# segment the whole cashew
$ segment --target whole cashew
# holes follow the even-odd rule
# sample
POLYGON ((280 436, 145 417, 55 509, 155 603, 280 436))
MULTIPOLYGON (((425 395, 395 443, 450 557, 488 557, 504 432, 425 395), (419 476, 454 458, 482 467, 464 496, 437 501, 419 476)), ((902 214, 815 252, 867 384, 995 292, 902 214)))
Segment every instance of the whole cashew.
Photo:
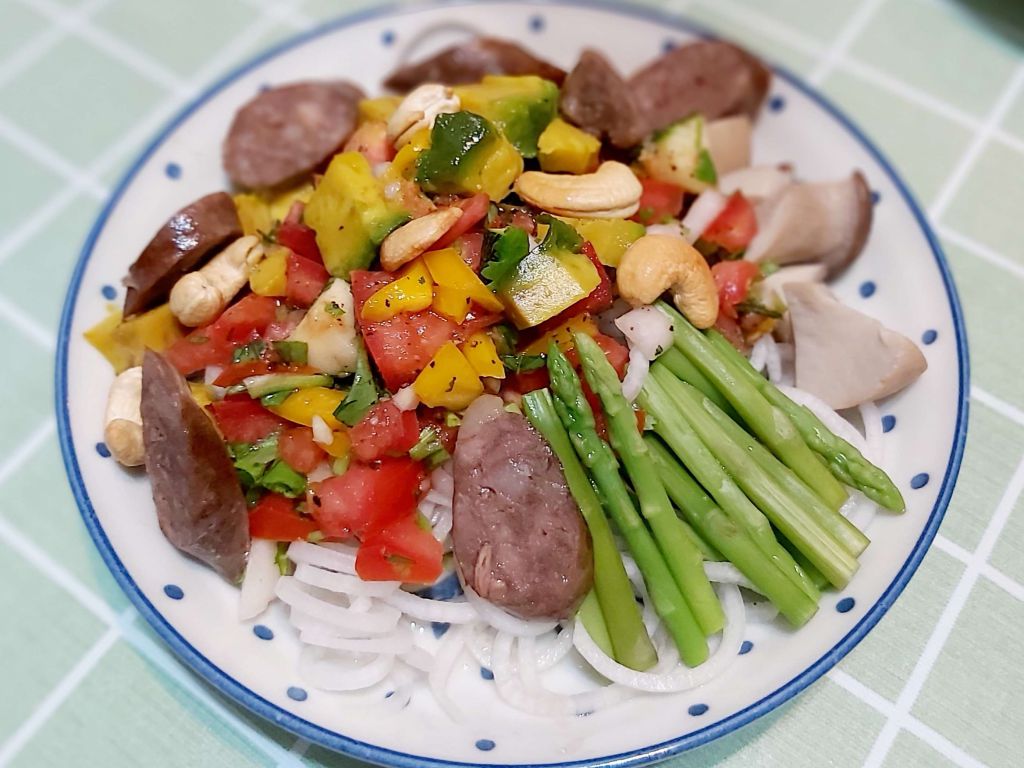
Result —
POLYGON ((109 391, 104 423, 104 440, 113 457, 123 466, 139 466, 145 462, 141 409, 142 385, 142 369, 140 365, 125 370, 115 378, 109 391))
POLYGON ((664 291, 671 291, 675 305, 686 318, 698 328, 710 328, 717 319, 719 302, 717 288, 706 260, 694 247, 681 238, 667 235, 646 235, 633 242, 622 256, 616 275, 619 294, 634 307, 652 304, 664 291))
POLYGON ((238 239, 218 254, 200 269, 182 276, 175 284, 170 292, 169 307, 172 313, 184 326, 195 327, 209 323, 223 311, 229 302, 248 281, 251 267, 263 258, 263 249, 257 236, 247 236, 238 239))
POLYGON ((643 186, 629 167, 616 161, 604 161, 594 173, 577 175, 547 173, 536 171, 529 171, 519 176, 515 183, 515 191, 522 199, 540 209, 560 216, 584 218, 619 218, 631 216, 638 210, 643 186))
POLYGON ((409 93, 399 104, 387 122, 387 137, 398 148, 402 148, 420 129, 431 129, 438 114, 457 112, 462 104, 451 88, 441 84, 427 83, 419 86, 409 93))
POLYGON ((462 217, 462 211, 459 207, 440 208, 410 221, 390 233, 382 242, 380 248, 380 258, 382 267, 388 271, 394 271, 426 251, 462 217))

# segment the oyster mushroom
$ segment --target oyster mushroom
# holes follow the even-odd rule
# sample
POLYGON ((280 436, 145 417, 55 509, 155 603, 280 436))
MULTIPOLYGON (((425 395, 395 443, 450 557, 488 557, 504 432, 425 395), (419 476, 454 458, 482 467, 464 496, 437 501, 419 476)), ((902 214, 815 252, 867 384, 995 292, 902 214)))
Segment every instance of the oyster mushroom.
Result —
POLYGON ((797 182, 784 187, 776 200, 769 200, 758 211, 758 231, 746 253, 746 258, 753 261, 771 261, 778 264, 819 262, 825 265, 830 279, 842 272, 861 252, 867 239, 872 219, 872 204, 870 191, 863 175, 858 171, 842 181, 830 182, 797 182))
MULTIPOLYGON (((786 305, 784 293, 786 287, 794 283, 822 283, 825 279, 827 270, 823 264, 811 263, 783 267, 752 285, 752 290, 758 302, 767 307, 781 311, 784 311, 786 305)), ((779 341, 792 341, 792 326, 789 314, 785 313, 776 323, 772 333, 779 341)))
POLYGON ((820 398, 835 410, 849 408, 896 393, 915 381, 928 367, 923 354, 910 339, 882 325, 879 321, 843 304, 823 284, 800 282, 786 285, 784 291, 792 324, 796 363, 795 368, 796 386, 820 398))

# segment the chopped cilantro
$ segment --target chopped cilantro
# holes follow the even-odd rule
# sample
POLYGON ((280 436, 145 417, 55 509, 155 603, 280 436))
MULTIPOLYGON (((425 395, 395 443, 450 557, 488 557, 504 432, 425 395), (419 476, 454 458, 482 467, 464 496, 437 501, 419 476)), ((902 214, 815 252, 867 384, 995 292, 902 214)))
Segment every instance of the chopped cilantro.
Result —
POLYGON ((258 360, 266 350, 266 342, 257 339, 256 340, 237 348, 233 351, 232 358, 232 363, 251 362, 258 360))
POLYGON ((707 149, 703 148, 699 152, 693 173, 694 178, 702 182, 709 184, 717 184, 717 173, 712 159, 707 149))
POLYGON ((516 227, 506 227, 493 241, 490 252, 490 259, 481 270, 481 274, 489 283, 492 288, 498 286, 511 276, 520 262, 529 253, 529 237, 524 231, 516 227))
POLYGON ((361 420, 369 409, 378 401, 379 393, 373 374, 365 347, 360 338, 358 342, 358 352, 356 368, 352 385, 344 400, 338 406, 334 412, 335 417, 344 424, 348 426, 353 426, 361 420))
POLYGON ((274 350, 283 362, 305 365, 308 361, 308 347, 307 342, 282 340, 272 342, 272 346, 274 350))
POLYGON ((538 355, 521 354, 501 355, 501 359, 504 366, 510 373, 518 373, 536 370, 546 365, 546 356, 542 354, 538 355))

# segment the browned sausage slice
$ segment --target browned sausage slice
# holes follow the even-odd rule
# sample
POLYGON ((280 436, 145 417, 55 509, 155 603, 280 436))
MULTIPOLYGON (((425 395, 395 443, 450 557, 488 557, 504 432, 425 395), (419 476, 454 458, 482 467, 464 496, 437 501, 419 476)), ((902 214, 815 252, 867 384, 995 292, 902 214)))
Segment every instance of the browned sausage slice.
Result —
POLYGON ((125 317, 135 314, 165 300, 174 284, 182 275, 197 266, 205 257, 225 243, 241 236, 242 230, 233 200, 227 193, 218 192, 200 198, 177 212, 161 227, 130 268, 123 284, 127 287, 123 311, 125 317))
POLYGON ((211 420, 191 396, 184 379, 161 355, 147 349, 143 363, 141 412, 147 468, 160 527, 167 539, 179 549, 207 564, 231 582, 237 582, 243 574, 250 542, 246 503, 232 463, 221 438, 211 420))
POLYGON ((546 443, 521 414, 504 412, 500 398, 486 396, 476 399, 464 415, 454 456, 455 487, 452 538, 456 563, 466 583, 487 600, 523 618, 565 618, 571 616, 592 585, 593 565, 590 534, 566 485, 559 462, 546 443))
POLYGON ((566 76, 564 70, 535 57, 517 44, 497 38, 487 37, 478 37, 458 45, 450 47, 425 60, 404 66, 392 72, 384 82, 385 87, 400 92, 406 92, 421 84, 431 82, 452 85, 477 82, 487 74, 504 75, 536 75, 560 84, 566 76))
POLYGON ((602 54, 588 48, 582 54, 576 66, 565 79, 562 87, 560 105, 563 116, 579 127, 601 138, 607 137, 615 147, 626 148, 640 143, 646 134, 646 122, 637 107, 626 82, 602 54))
POLYGON ((358 103, 365 95, 356 85, 342 81, 294 83, 270 89, 258 94, 236 113, 223 146, 223 164, 232 182, 239 187, 258 189, 280 186, 311 172, 323 163, 340 148, 355 128, 358 117, 358 103))
POLYGON ((700 113, 710 120, 729 115, 744 113, 753 117, 762 103, 770 82, 770 72, 759 60, 740 48, 722 41, 701 41, 674 49, 656 59, 630 78, 629 87, 647 121, 649 130, 657 130, 694 113, 700 113))

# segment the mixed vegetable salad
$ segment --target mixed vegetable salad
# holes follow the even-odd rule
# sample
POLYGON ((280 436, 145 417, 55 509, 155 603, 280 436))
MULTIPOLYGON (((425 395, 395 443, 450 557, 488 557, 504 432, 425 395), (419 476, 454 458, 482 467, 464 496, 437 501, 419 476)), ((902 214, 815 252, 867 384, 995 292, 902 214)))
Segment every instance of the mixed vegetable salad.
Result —
POLYGON ((858 257, 870 232, 872 197, 859 171, 839 181, 802 182, 790 166, 751 166, 751 127, 771 81, 768 69, 744 51, 722 42, 699 42, 672 50, 626 79, 599 53, 587 50, 568 74, 507 41, 481 37, 395 72, 385 84, 398 94, 368 98, 350 82, 303 82, 263 90, 237 112, 224 140, 224 165, 236 193, 211 192, 172 215, 128 270, 125 305, 86 334, 117 371, 108 399, 104 435, 115 459, 148 470, 160 527, 170 542, 242 587, 242 619, 252 619, 278 597, 314 656, 306 671, 322 687, 345 690, 427 676, 440 704, 453 712, 443 686, 464 645, 494 671, 502 697, 529 712, 576 712, 617 701, 633 690, 674 691, 704 682, 732 661, 747 615, 741 586, 797 628, 814 617, 822 591, 847 586, 869 541, 853 520, 875 504, 901 513, 901 493, 874 461, 872 402, 904 388, 926 368, 912 342, 838 301, 824 284, 858 257), (566 697, 541 689, 536 674, 574 649, 615 685, 566 697), (856 407, 866 414, 867 440, 835 411, 856 407), (438 641, 430 622, 456 627, 438 641))

